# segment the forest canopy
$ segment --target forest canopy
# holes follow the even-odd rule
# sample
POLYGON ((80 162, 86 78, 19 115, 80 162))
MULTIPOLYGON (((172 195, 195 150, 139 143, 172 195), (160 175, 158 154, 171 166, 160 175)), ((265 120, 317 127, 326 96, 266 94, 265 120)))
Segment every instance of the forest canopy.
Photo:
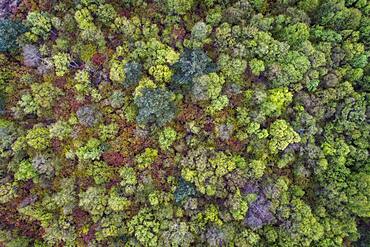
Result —
POLYGON ((37 0, 0 0, 0 246, 12 247, 87 246, 155 246, 299 247, 370 246, 370 118, 369 96, 370 88, 370 3, 365 0, 37 0))

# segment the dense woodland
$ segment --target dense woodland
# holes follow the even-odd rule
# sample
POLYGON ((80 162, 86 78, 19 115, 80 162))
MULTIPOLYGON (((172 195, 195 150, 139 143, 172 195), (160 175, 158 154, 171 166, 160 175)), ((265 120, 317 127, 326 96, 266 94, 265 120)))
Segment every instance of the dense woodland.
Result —
POLYGON ((369 71, 370 5, 366 0, 79 0, 0 0, 0 246, 9 247, 135 246, 296 247, 370 246, 370 219, 369 104, 370 76, 369 71))

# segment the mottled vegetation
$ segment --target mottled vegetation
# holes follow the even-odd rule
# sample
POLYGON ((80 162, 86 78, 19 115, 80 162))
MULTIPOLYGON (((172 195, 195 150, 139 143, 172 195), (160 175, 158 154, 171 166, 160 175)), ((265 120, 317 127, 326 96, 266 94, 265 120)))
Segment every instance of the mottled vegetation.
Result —
POLYGON ((137 246, 189 247, 193 246, 236 247, 370 247, 370 167, 369 163, 370 137, 369 117, 370 67, 370 4, 365 0, 104 0, 0 0, 0 246, 12 247, 137 246))

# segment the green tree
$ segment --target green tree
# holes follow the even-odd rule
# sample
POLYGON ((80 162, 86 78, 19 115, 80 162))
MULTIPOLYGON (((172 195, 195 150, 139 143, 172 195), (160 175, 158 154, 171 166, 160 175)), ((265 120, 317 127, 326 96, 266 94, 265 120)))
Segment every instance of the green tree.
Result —
POLYGON ((189 50, 191 49, 186 49, 181 55, 179 61, 173 65, 174 70, 173 83, 173 87, 177 89, 190 89, 193 84, 193 79, 197 77, 211 72, 215 72, 216 67, 212 60, 203 50, 199 49, 189 50))
POLYGON ((220 94, 222 90, 222 87, 225 82, 224 78, 219 76, 217 73, 210 73, 205 75, 204 75, 194 78, 193 81, 192 94, 193 98, 197 101, 208 100, 213 100, 219 97, 220 94))
POLYGON ((98 187, 90 187, 85 191, 80 193, 79 196, 79 206, 90 213, 93 217, 94 220, 96 220, 103 216, 104 213, 106 209, 108 201, 108 197, 104 188, 98 187))
POLYGON ((309 31, 309 27, 304 23, 295 23, 297 24, 290 25, 286 27, 282 30, 280 35, 282 40, 288 42, 288 44, 295 46, 300 45, 305 41, 308 40, 310 34, 309 31))
POLYGON ((128 233, 136 238, 139 242, 145 246, 152 247, 157 246, 158 242, 158 235, 160 231, 160 222, 155 217, 149 210, 144 208, 139 211, 138 214, 133 217, 127 224, 128 228, 128 233))
POLYGON ((82 160, 98 160, 100 157, 102 153, 101 144, 99 140, 94 138, 92 138, 88 140, 86 144, 80 147, 76 150, 76 154, 79 159, 82 160))
POLYGON ((50 146, 50 136, 49 129, 48 129, 44 127, 40 127, 34 126, 33 129, 29 130, 26 136, 26 141, 29 146, 37 150, 41 150, 40 151, 44 150, 50 146))
POLYGON ((51 18, 49 14, 45 12, 35 11, 33 12, 29 12, 27 16, 27 24, 30 28, 30 32, 29 35, 31 39, 32 40, 36 41, 38 37, 45 39, 47 38, 52 28, 51 18))
POLYGON ((36 171, 33 167, 31 162, 27 160, 24 160, 20 162, 17 172, 14 174, 14 178, 17 180, 26 180, 31 179, 37 176, 37 172, 36 171))
POLYGON ((26 31, 26 29, 21 23, 7 19, 0 19, 0 52, 7 52, 12 51, 18 48, 17 39, 20 35, 26 31))
POLYGON ((165 83, 169 82, 172 78, 173 73, 171 69, 166 65, 157 65, 149 68, 149 74, 153 76, 156 82, 165 83))
POLYGON ((221 54, 217 62, 219 66, 221 71, 221 75, 228 81, 229 80, 235 83, 242 85, 244 81, 244 77, 245 71, 247 67, 247 63, 248 62, 243 59, 237 58, 233 58, 226 54, 221 54))
POLYGON ((328 1, 322 3, 318 10, 317 16, 318 15, 319 22, 321 25, 329 27, 338 30, 344 30, 348 29, 352 30, 356 30, 360 23, 362 14, 361 15, 361 11, 355 8, 347 8, 345 5, 345 1, 328 1))
POLYGON ((167 127, 163 129, 164 130, 160 132, 158 140, 160 146, 162 150, 168 150, 169 148, 176 139, 177 138, 177 134, 175 130, 174 129, 170 127, 167 127))
POLYGON ((68 67, 71 60, 70 55, 66 53, 59 53, 53 56, 53 62, 55 67, 55 71, 57 76, 64 76, 68 71, 68 67))
POLYGON ((349 184, 348 192, 349 200, 349 207, 352 211, 352 212, 361 217, 369 217, 370 215, 370 175, 366 173, 362 172, 361 173, 353 174, 351 176, 351 180, 349 184))
POLYGON ((55 87, 50 83, 46 82, 40 84, 36 83, 31 85, 31 90, 34 103, 37 105, 37 113, 39 116, 46 115, 51 109, 54 105, 54 103, 58 97, 58 96, 63 95, 62 94, 61 90, 55 87))
POLYGON ((117 13, 114 7, 110 4, 102 4, 104 5, 99 5, 99 8, 97 12, 98 17, 101 22, 105 25, 109 26, 117 16, 117 13))
POLYGON ((158 88, 150 89, 152 88, 145 88, 141 91, 141 95, 134 98, 134 102, 138 108, 138 114, 136 120, 139 124, 146 125, 153 124, 157 126, 162 126, 171 120, 175 117, 175 107, 173 101, 172 94, 164 89, 158 88))
POLYGON ((0 158, 6 158, 11 156, 13 152, 12 151, 11 146, 17 138, 17 130, 13 122, 2 119, 0 119, 0 140, 1 138, 0 147, 0 158))
POLYGON ((139 168, 142 169, 148 168, 148 166, 149 166, 154 162, 158 155, 158 151, 155 149, 150 148, 146 148, 144 152, 140 154, 135 157, 135 160, 138 165, 139 168))
POLYGON ((275 88, 267 91, 267 97, 263 102, 261 106, 261 109, 263 113, 267 116, 279 116, 284 112, 285 112, 286 108, 292 101, 293 97, 292 93, 287 89, 289 88, 275 88))
POLYGON ((193 0, 165 0, 165 6, 168 11, 173 14, 177 14, 181 15, 185 14, 193 8, 194 2, 193 0))
POLYGON ((272 153, 276 153, 285 149, 289 144, 294 143, 300 142, 300 136, 293 129, 285 120, 279 119, 272 123, 270 127, 269 131, 271 138, 269 142, 269 148, 272 153))
POLYGON ((253 75, 258 76, 265 70, 265 66, 263 61, 255 58, 254 58, 250 61, 249 65, 253 75))

